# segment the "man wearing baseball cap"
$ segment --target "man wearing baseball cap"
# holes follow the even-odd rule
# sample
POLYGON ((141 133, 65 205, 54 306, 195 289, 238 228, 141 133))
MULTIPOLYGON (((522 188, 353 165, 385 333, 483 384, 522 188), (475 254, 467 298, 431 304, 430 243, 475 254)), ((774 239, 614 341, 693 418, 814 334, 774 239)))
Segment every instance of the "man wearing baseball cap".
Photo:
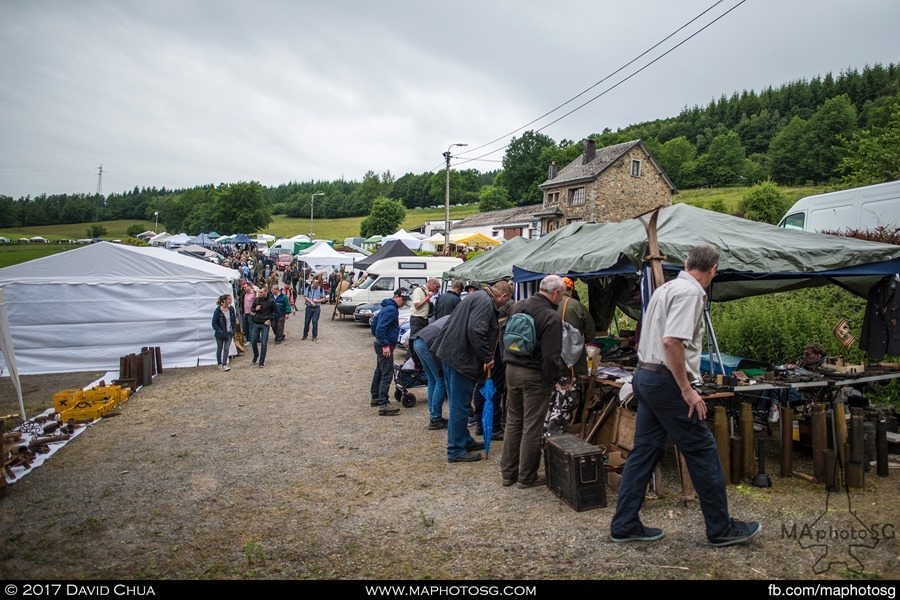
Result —
POLYGON ((388 393, 390 385, 393 378, 393 355, 399 333, 399 309, 406 305, 410 297, 409 290, 405 288, 398 288, 394 293, 393 297, 382 301, 380 310, 376 318, 374 348, 376 356, 376 365, 370 390, 371 400, 370 405, 379 408, 378 416, 396 416, 401 411, 397 407, 391 408, 388 393))

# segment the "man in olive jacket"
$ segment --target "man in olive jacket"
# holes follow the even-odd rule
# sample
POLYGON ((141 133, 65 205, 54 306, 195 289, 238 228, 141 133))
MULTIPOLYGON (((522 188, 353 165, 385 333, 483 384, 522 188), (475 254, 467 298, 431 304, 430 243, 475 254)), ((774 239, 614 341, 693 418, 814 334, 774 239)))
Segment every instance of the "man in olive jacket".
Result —
POLYGON ((433 348, 442 365, 447 393, 449 409, 447 454, 449 463, 481 461, 482 455, 474 451, 483 448, 483 444, 475 442, 467 428, 469 409, 476 383, 493 364, 494 347, 498 340, 498 321, 497 310, 512 296, 511 284, 500 280, 491 287, 468 294, 451 313, 439 339, 433 348))
POLYGON ((564 297, 564 283, 558 275, 550 275, 542 279, 538 293, 516 303, 509 311, 509 319, 521 311, 531 315, 534 320, 536 340, 534 352, 528 356, 515 354, 505 349, 503 356, 506 364, 507 416, 500 466, 504 487, 518 482, 519 488, 529 488, 544 484, 546 480, 537 478, 540 461, 545 418, 551 401, 553 389, 560 379, 560 357, 562 346, 562 320, 557 311, 558 304, 564 297))

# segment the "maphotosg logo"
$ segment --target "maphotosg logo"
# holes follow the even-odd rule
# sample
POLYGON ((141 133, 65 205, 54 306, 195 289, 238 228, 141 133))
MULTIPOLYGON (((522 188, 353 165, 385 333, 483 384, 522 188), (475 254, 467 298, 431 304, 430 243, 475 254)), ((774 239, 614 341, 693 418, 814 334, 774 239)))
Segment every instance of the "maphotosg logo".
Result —
POLYGON ((813 565, 813 573, 820 574, 827 572, 835 565, 842 565, 848 570, 855 573, 862 573, 865 569, 862 561, 866 552, 874 550, 881 540, 893 539, 896 535, 894 524, 865 523, 851 508, 849 492, 828 493, 824 510, 814 521, 807 523, 782 524, 781 533, 782 538, 796 540, 802 549, 812 550, 817 559, 813 565))

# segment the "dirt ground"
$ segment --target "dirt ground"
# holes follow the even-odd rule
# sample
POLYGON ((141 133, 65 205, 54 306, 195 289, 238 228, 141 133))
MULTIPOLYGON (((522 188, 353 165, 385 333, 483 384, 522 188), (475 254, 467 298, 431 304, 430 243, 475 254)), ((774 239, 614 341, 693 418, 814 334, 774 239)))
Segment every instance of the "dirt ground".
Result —
MULTIPOLYGON (((832 494, 797 477, 779 477, 778 435, 765 438, 773 487, 728 486, 729 509, 737 519, 762 521, 763 533, 746 545, 716 549, 707 545, 700 510, 679 503, 677 476, 670 456, 663 465, 663 498, 646 501, 641 517, 647 525, 665 528, 665 538, 648 544, 612 544, 607 537, 616 494, 607 488, 608 507, 576 512, 545 487, 525 490, 501 486, 497 459, 503 442, 492 442, 489 460, 466 464, 447 464, 445 431, 429 431, 424 388, 412 388, 419 401, 396 417, 379 417, 368 402, 374 358, 368 327, 331 318, 331 307, 324 307, 319 342, 301 341, 302 317, 289 319, 285 343, 271 346, 264 370, 251 365, 249 353, 235 359, 230 373, 207 367, 165 370, 115 411, 60 448, 48 461, 8 487, 0 506, 0 579, 128 579, 553 580, 612 579, 897 580, 900 576, 896 530, 900 529, 899 472, 884 478, 867 472, 863 489, 832 494)), ((98 373, 23 378, 29 415, 52 405, 52 393, 93 382, 98 373)), ((0 414, 17 413, 11 383, 0 378, 0 414)), ((811 473, 808 457, 796 454, 794 468, 811 473)))

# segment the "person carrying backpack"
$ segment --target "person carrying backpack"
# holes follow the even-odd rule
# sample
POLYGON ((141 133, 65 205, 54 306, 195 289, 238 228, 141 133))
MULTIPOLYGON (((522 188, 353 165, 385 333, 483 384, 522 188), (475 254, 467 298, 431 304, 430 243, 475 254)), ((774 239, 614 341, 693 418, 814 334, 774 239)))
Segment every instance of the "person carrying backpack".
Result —
POLYGON ((545 418, 550 404, 554 387, 561 377, 560 360, 562 346, 562 322, 556 310, 564 297, 565 284, 558 275, 548 275, 541 281, 538 293, 514 304, 510 310, 503 337, 503 355, 506 366, 506 405, 507 417, 500 465, 503 486, 509 486, 518 483, 519 488, 529 488, 544 485, 546 480, 538 477, 545 418))

